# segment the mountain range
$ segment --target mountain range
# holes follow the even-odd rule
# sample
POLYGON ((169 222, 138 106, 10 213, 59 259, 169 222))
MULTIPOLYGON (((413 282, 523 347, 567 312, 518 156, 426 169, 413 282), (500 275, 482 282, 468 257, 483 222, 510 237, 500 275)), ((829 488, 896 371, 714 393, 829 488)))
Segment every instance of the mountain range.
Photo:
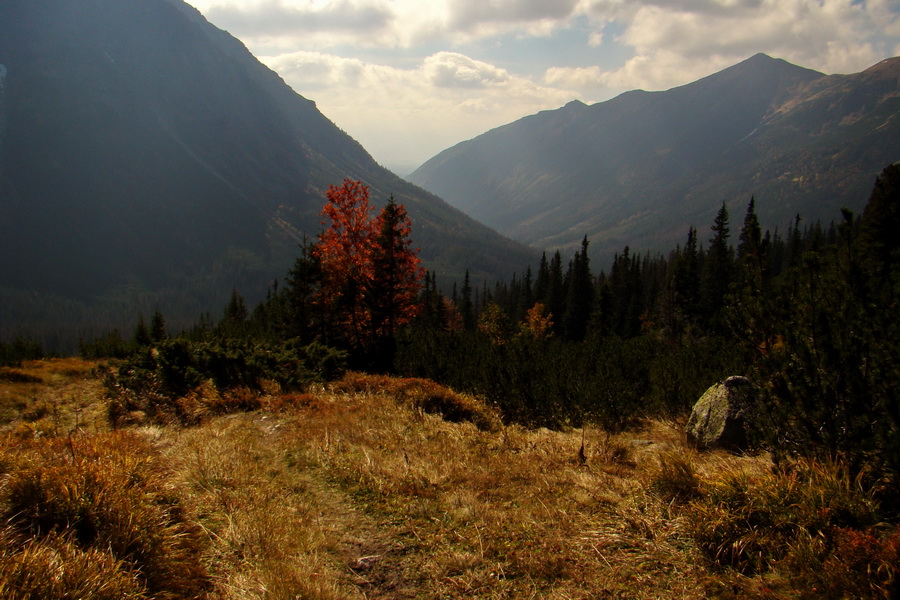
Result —
POLYGON ((262 298, 272 280, 285 276, 304 237, 313 238, 320 230, 326 188, 348 177, 368 184, 374 203, 383 204, 391 194, 407 207, 413 224, 412 238, 426 266, 446 278, 460 278, 467 267, 477 277, 502 277, 533 262, 535 252, 502 236, 378 165, 364 148, 320 113, 314 102, 299 95, 232 36, 208 23, 199 12, 180 0, 4 0, 0 5, 0 310, 0 330, 45 328, 54 321, 71 338, 72 328, 96 329, 136 319, 136 312, 159 309, 172 320, 190 321, 205 311, 221 311, 233 286, 252 300, 262 298))
POLYGON ((590 106, 576 100, 559 109, 531 115, 443 151, 413 172, 407 179, 431 191, 478 220, 519 241, 540 248, 572 248, 588 235, 594 256, 607 257, 629 244, 632 250, 667 250, 684 241, 691 225, 705 232, 724 201, 728 207, 735 232, 750 198, 755 196, 757 213, 765 227, 786 226, 797 213, 805 222, 838 220, 842 206, 859 211, 864 206, 877 173, 900 158, 900 58, 887 59, 858 74, 827 75, 758 53, 741 63, 687 85, 660 92, 632 91, 590 106))

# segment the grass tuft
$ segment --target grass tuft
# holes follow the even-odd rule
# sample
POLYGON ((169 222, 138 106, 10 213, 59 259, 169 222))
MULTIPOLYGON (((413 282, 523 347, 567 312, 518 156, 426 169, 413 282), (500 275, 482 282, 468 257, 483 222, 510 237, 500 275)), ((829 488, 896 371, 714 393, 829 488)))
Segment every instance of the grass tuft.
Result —
POLYGON ((696 471, 693 456, 688 452, 669 451, 660 455, 658 461, 658 467, 650 473, 649 488, 663 501, 669 503, 683 504, 702 496, 701 480, 696 471))
POLYGON ((150 597, 145 594, 145 587, 130 567, 107 552, 94 548, 83 548, 69 537, 53 535, 38 539, 33 538, 23 543, 15 540, 20 537, 10 527, 0 531, 0 597, 9 600, 28 600, 40 598, 90 598, 94 600, 144 600, 150 597))
POLYGON ((840 598, 849 597, 883 597, 871 593, 894 586, 893 570, 887 566, 894 557, 896 534, 884 534, 879 523, 881 518, 874 490, 863 486, 861 477, 852 478, 847 468, 839 462, 820 462, 804 459, 789 469, 753 476, 740 472, 725 473, 709 483, 709 492, 702 500, 692 504, 687 514, 692 534, 700 550, 715 567, 733 569, 745 575, 779 573, 797 589, 816 589, 816 597, 840 598))
POLYGON ((462 394, 429 380, 414 378, 402 378, 354 373, 347 373, 344 378, 332 386, 332 391, 339 393, 380 393, 392 396, 402 403, 430 414, 438 414, 445 420, 452 423, 469 422, 475 425, 479 430, 491 432, 499 431, 501 423, 498 413, 479 399, 467 394, 462 394))
MULTIPOLYGON (((4 485, 0 491, 0 516, 17 535, 33 542, 22 550, 47 559, 80 551, 94 555, 99 552, 108 554, 109 559, 97 563, 104 574, 114 566, 137 578, 154 598, 199 598, 210 585, 200 559, 204 540, 197 529, 185 516, 185 510, 175 489, 169 484, 166 470, 151 447, 134 433, 118 432, 91 436, 32 440, 7 445, 3 450, 4 485)), ((60 577, 70 577, 64 561, 60 577)))

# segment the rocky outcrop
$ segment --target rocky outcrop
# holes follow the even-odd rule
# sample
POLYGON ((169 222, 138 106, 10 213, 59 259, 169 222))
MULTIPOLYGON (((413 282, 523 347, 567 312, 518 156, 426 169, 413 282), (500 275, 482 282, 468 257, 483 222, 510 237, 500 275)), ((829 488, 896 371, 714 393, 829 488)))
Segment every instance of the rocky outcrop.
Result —
POLYGON ((748 446, 747 427, 747 419, 755 400, 754 388, 746 377, 734 376, 709 388, 696 403, 686 426, 686 433, 689 444, 700 449, 722 448, 734 451, 746 450, 748 446))

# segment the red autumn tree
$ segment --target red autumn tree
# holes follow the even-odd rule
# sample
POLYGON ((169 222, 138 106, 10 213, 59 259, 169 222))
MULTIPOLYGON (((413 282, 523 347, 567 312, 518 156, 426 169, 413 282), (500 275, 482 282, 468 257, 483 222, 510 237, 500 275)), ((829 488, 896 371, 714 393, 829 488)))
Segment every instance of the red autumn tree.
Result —
POLYGON ((370 205, 368 188, 359 181, 345 180, 340 187, 330 186, 326 194, 328 201, 323 209, 323 229, 313 253, 321 263, 322 281, 317 300, 327 316, 343 332, 351 346, 368 348, 380 337, 392 336, 398 327, 409 321, 416 312, 416 300, 423 272, 409 238, 410 222, 403 206, 395 203, 392 198, 377 218, 372 218, 374 208, 370 205))

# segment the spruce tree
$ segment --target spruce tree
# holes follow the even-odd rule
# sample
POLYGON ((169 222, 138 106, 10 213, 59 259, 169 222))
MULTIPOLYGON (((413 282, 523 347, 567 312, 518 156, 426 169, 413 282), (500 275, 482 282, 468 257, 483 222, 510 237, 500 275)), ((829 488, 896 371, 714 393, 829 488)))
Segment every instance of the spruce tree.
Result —
POLYGON ((158 309, 154 313, 151 321, 151 325, 149 334, 153 343, 157 343, 166 339, 167 335, 163 316, 158 309))
POLYGON ((689 319, 693 318, 698 312, 698 303, 700 280, 699 256, 697 242, 697 233, 695 228, 690 227, 686 244, 683 250, 677 255, 673 278, 675 304, 682 316, 689 319))
POLYGON ((728 242, 730 230, 729 225, 729 217, 726 205, 723 203, 716 217, 712 227, 713 236, 709 239, 709 247, 703 265, 700 294, 702 311, 706 321, 716 328, 722 308, 724 307, 726 298, 732 278, 733 262, 732 252, 728 242))
POLYGON ((466 330, 474 330, 476 325, 475 316, 475 308, 472 299, 472 290, 468 268, 465 273, 464 280, 459 299, 458 304, 459 311, 463 321, 463 325, 466 330))
POLYGON ((141 347, 144 347, 152 345, 153 341, 149 330, 146 325, 143 315, 141 314, 139 317, 138 323, 135 329, 133 340, 135 344, 141 347))
POLYGON ((300 246, 300 253, 285 279, 285 285, 281 293, 285 298, 284 337, 291 338, 299 338, 305 342, 311 341, 322 322, 320 311, 315 299, 321 284, 321 265, 314 250, 314 245, 305 238, 300 246))
POLYGON ((229 302, 226 308, 224 318, 227 323, 233 325, 241 325, 247 320, 248 312, 245 302, 242 296, 233 288, 229 302))
POLYGON ((585 338, 593 304, 593 284, 589 265, 587 236, 583 240, 580 252, 576 253, 572 261, 567 275, 565 305, 563 316, 563 327, 565 338, 574 341, 581 341, 585 338))
POLYGON ((747 209, 744 221, 739 238, 738 251, 738 260, 743 264, 759 259, 762 245, 762 235, 760 226, 755 209, 755 198, 751 197, 747 209))
POLYGON ((563 316, 565 308, 565 293, 561 254, 556 250, 549 264, 547 282, 547 294, 546 303, 548 310, 552 316, 554 325, 553 330, 556 335, 563 335, 563 316))

